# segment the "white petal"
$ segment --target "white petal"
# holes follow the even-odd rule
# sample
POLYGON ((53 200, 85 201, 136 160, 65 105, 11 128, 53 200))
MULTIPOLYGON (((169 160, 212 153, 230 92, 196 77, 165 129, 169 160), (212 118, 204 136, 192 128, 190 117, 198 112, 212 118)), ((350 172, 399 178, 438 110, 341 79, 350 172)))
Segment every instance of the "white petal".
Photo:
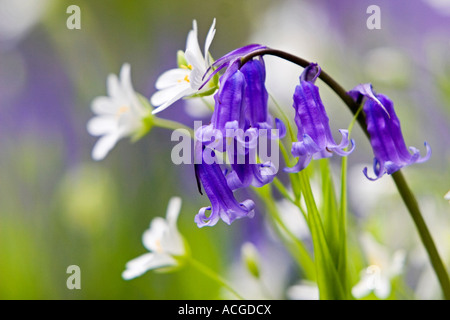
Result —
POLYGON ((176 227, 170 228, 164 233, 162 238, 161 241, 161 245, 163 252, 168 253, 175 256, 181 256, 185 254, 185 248, 183 239, 176 227))
POLYGON ((123 271, 122 276, 125 280, 129 280, 137 277, 141 275, 147 271, 147 265, 152 262, 151 261, 153 258, 154 254, 152 253, 146 253, 134 259, 129 261, 126 265, 126 269, 127 270, 123 271))
POLYGON ((142 240, 143 244, 149 251, 158 252, 162 252, 163 248, 161 245, 161 241, 164 233, 168 231, 169 227, 166 220, 160 217, 157 217, 152 220, 149 228, 143 233, 142 240))
POLYGON ((114 133, 113 134, 109 134, 102 137, 97 141, 92 151, 92 158, 97 161, 104 159, 105 157, 108 153, 115 145, 120 138, 119 134, 114 133))
POLYGON ((192 50, 186 50, 185 55, 185 57, 187 61, 191 66, 192 64, 193 69, 191 72, 192 75, 192 71, 197 70, 197 71, 202 73, 202 77, 206 71, 205 62, 202 56, 201 55, 199 56, 195 54, 192 50))
MULTIPOLYGON (((121 68, 120 73, 120 79, 122 86, 132 85, 131 84, 131 69, 130 64, 126 63, 124 63, 121 68)), ((131 88, 132 90, 132 87, 131 88)))
POLYGON ((192 88, 197 89, 202 85, 204 81, 203 77, 206 71, 205 62, 201 56, 199 57, 195 56, 192 51, 186 51, 185 56, 188 63, 192 65, 193 69, 190 74, 190 84, 192 88))
POLYGON ((215 29, 216 19, 214 18, 213 22, 210 28, 206 38, 205 43, 204 58, 207 63, 209 61, 208 56, 209 48, 211 44, 214 37, 216 31, 215 29))
POLYGON ((197 56, 202 57, 202 55, 199 44, 198 39, 197 23, 196 20, 193 20, 193 30, 191 30, 188 34, 186 48, 185 52, 186 51, 190 50, 191 51, 197 56))
POLYGON ((118 78, 115 74, 110 74, 107 79, 107 88, 108 94, 117 105, 127 105, 129 101, 127 99, 124 91, 118 78))
POLYGON ((117 128, 117 122, 115 117, 113 116, 98 116, 89 120, 87 124, 87 130, 91 135, 96 136, 103 135, 113 131, 117 128))
POLYGON ((131 68, 129 64, 125 62, 121 69, 120 76, 121 86, 126 99, 129 103, 128 104, 134 114, 138 117, 143 117, 146 112, 145 108, 143 106, 139 100, 135 91, 134 90, 131 80, 131 68))
POLYGON ((123 93, 125 99, 131 104, 132 102, 135 103, 136 95, 131 82, 131 73, 130 75, 131 70, 130 66, 128 63, 124 63, 122 67, 120 73, 120 87, 123 93))
POLYGON ((177 265, 176 260, 170 256, 165 254, 160 254, 148 253, 129 261, 126 265, 126 270, 122 273, 122 277, 126 280, 132 279, 143 274, 144 273, 149 270, 164 267, 177 265))
POLYGON ((381 299, 385 299, 389 296, 391 291, 391 287, 389 279, 386 277, 380 277, 379 280, 376 285, 374 292, 377 297, 381 299))
POLYGON ((351 291, 353 296, 358 299, 359 299, 368 295, 371 291, 370 285, 368 283, 366 278, 364 276, 352 289, 351 291))
POLYGON ((117 106, 110 97, 103 96, 99 96, 94 99, 91 104, 91 110, 95 113, 101 115, 112 115, 116 113, 117 111, 117 106))
MULTIPOLYGON (((175 88, 169 88, 159 92, 155 93, 152 97, 152 101, 155 100, 158 102, 165 101, 161 106, 154 110, 153 110, 152 114, 158 113, 166 109, 172 104, 178 100, 182 98, 193 94, 198 91, 192 89, 189 84, 186 85, 181 85, 175 88)), ((160 105, 156 104, 152 103, 154 105, 160 105)))
POLYGON ((174 69, 171 69, 161 74, 157 80, 155 85, 156 89, 160 90, 168 88, 174 86, 179 85, 181 81, 185 81, 185 76, 189 77, 191 70, 187 69, 178 68, 174 69))
POLYGON ((176 224, 177 219, 180 212, 182 201, 180 197, 172 197, 169 201, 166 215, 166 219, 169 225, 171 226, 175 226, 176 224))
POLYGON ((152 95, 150 100, 151 104, 155 106, 159 106, 164 104, 171 100, 175 97, 179 96, 181 92, 183 92, 191 88, 188 82, 185 83, 179 83, 178 85, 167 88, 156 92, 152 95))

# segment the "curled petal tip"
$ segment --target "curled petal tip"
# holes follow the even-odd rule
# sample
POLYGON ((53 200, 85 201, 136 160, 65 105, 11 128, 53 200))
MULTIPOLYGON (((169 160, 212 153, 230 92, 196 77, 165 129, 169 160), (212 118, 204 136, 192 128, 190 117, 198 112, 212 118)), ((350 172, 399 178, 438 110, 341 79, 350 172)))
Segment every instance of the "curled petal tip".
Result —
POLYGON ((424 142, 424 146, 426 147, 426 154, 425 156, 418 159, 417 162, 417 163, 421 163, 425 162, 429 160, 432 154, 432 151, 430 145, 426 142, 424 142))
POLYGON ((382 176, 378 176, 374 178, 369 177, 367 171, 368 173, 368 169, 366 166, 363 170, 363 172, 367 179, 371 181, 375 181, 379 179, 382 176))

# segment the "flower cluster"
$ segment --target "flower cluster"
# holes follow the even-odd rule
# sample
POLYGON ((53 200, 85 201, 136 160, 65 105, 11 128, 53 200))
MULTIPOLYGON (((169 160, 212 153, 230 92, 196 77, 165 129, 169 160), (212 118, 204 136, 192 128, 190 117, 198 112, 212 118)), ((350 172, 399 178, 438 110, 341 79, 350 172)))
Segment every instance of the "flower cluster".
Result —
MULTIPOLYGON (((92 158, 102 160, 120 138, 128 136, 139 138, 158 123, 155 114, 167 108, 179 99, 187 97, 193 98, 214 95, 214 110, 209 124, 199 127, 195 132, 194 142, 195 172, 200 192, 203 188, 212 205, 200 209, 195 218, 198 227, 213 226, 221 219, 228 224, 239 218, 253 216, 255 203, 250 199, 239 202, 234 195, 235 190, 250 187, 261 187, 272 182, 278 171, 279 161, 272 155, 278 153, 278 145, 286 133, 286 125, 280 120, 272 116, 269 109, 267 90, 265 86, 266 74, 264 59, 259 53, 268 48, 258 44, 247 45, 232 51, 213 62, 209 49, 215 34, 215 19, 209 29, 202 54, 198 40, 197 24, 194 19, 192 30, 188 33, 185 52, 178 52, 178 67, 165 72, 158 78, 155 85, 158 90, 149 101, 158 108, 153 109, 148 102, 133 90, 130 78, 130 66, 126 63, 122 68, 119 79, 113 74, 108 79, 108 97, 97 97, 92 104, 92 109, 98 116, 88 122, 88 131, 93 135, 102 135, 92 151, 92 158)), ((334 140, 326 111, 315 82, 320 77, 321 69, 317 64, 311 63, 303 70, 293 94, 294 122, 297 128, 297 140, 292 142, 290 156, 297 159, 295 166, 283 168, 285 172, 293 174, 305 169, 312 159, 331 157, 334 153, 343 156, 349 155, 355 149, 355 142, 349 138, 348 130, 341 128, 342 141, 338 144, 334 140)), ((363 107, 371 144, 375 155, 374 164, 375 178, 369 177, 365 168, 364 173, 369 180, 376 180, 386 173, 391 174, 403 167, 428 160, 432 152, 426 142, 427 154, 422 159, 417 149, 410 147, 412 154, 406 148, 398 120, 391 101, 384 95, 374 93, 370 84, 356 86, 348 94, 356 101, 366 100, 363 107)))
MULTIPOLYGON (((156 91, 149 100, 133 90, 129 64, 123 64, 119 77, 110 74, 107 81, 108 96, 96 97, 92 103, 92 110, 96 116, 87 123, 87 130, 91 135, 100 136, 92 151, 93 160, 102 160, 120 139, 127 137, 137 141, 155 127, 174 129, 183 128, 193 141, 193 169, 199 193, 206 195, 209 203, 198 211, 194 219, 198 227, 214 226, 221 220, 228 226, 238 219, 254 217, 257 204, 252 198, 237 199, 241 191, 252 189, 266 207, 276 232, 302 270, 303 280, 286 291, 289 298, 296 299, 358 299, 373 296, 383 299, 389 298, 394 291, 393 280, 403 272, 405 254, 401 249, 391 256, 384 248, 367 236, 360 240, 368 265, 363 267, 359 280, 349 274, 348 255, 347 237, 346 160, 342 161, 342 181, 340 198, 335 195, 331 169, 327 160, 322 160, 318 167, 321 175, 320 180, 305 170, 314 159, 331 158, 335 154, 345 158, 355 150, 355 142, 350 137, 350 131, 360 112, 362 117, 358 119, 368 134, 374 157, 373 169, 375 177, 370 176, 366 167, 362 173, 371 181, 379 179, 385 174, 393 174, 404 167, 430 159, 431 149, 425 141, 426 155, 422 157, 416 148, 406 146, 393 103, 387 96, 373 92, 372 84, 361 84, 346 92, 321 70, 319 65, 259 44, 252 44, 235 49, 214 61, 209 51, 216 31, 214 19, 206 37, 203 53, 200 48, 196 20, 187 37, 185 51, 179 51, 177 57, 178 67, 162 73, 155 83, 156 91), (274 102, 275 108, 269 103, 269 95, 266 86, 266 57, 269 53, 298 64, 303 68, 297 85, 293 86, 292 105, 286 109, 274 102), (209 95, 212 100, 207 106, 213 111, 207 124, 201 126, 195 121, 193 129, 172 120, 159 118, 159 113, 185 97, 203 104, 209 95), (316 83, 319 78, 326 82, 356 114, 347 129, 340 129, 340 143, 333 136, 332 124, 316 83), (284 201, 295 208, 295 222, 287 222, 285 216, 290 209, 281 205, 284 201), (311 239, 313 252, 302 242, 306 238, 311 239), (322 190, 322 197, 317 198, 317 188, 322 190), (284 161, 281 165, 278 157, 282 153, 284 161), (282 179, 277 177, 280 165, 282 179), (271 186, 277 189, 278 194, 272 192, 271 186), (278 202, 277 194, 285 198, 278 202)), ((158 217, 153 219, 141 239, 148 252, 128 262, 122 276, 126 281, 140 276, 149 270, 172 271, 188 263, 226 288, 238 298, 243 298, 224 279, 192 257, 188 245, 176 226, 182 199, 175 197, 170 200, 165 219, 158 217)), ((243 245, 242 258, 249 274, 263 287, 263 274, 274 274, 263 270, 256 243, 243 245)), ((270 254, 270 259, 276 262, 275 269, 279 269, 280 261, 270 254)), ((427 228, 420 225, 419 231, 427 228)), ((263 296, 272 296, 265 291, 263 296)), ((402 176, 395 174, 394 180, 402 176)))

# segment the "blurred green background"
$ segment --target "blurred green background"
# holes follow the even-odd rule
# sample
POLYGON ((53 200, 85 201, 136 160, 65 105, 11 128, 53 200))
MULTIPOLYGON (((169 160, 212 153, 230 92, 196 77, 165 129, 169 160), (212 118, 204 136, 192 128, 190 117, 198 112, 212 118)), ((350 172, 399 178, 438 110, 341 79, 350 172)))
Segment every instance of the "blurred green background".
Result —
MULTIPOLYGON (((249 0, 245 1, 201 0, 127 1, 106 0, 65 1, 0 0, 0 72, 0 299, 215 299, 220 297, 220 288, 193 269, 187 268, 172 274, 148 273, 130 282, 120 278, 126 262, 145 252, 140 237, 154 216, 164 216, 168 200, 173 195, 182 196, 183 204, 179 222, 180 231, 188 239, 194 256, 222 274, 226 274, 242 242, 252 235, 250 221, 238 221, 229 227, 221 222, 213 228, 198 229, 192 220, 200 207, 208 204, 207 198, 198 196, 192 167, 174 165, 169 161, 172 145, 169 131, 156 129, 135 145, 122 140, 102 162, 94 162, 89 155, 96 139, 86 133, 86 122, 93 116, 89 105, 94 97, 106 94, 106 78, 109 73, 118 73, 123 62, 130 63, 134 89, 148 97, 155 91, 154 82, 162 72, 176 66, 176 50, 184 50, 187 32, 191 29, 193 19, 197 19, 201 47, 213 18, 217 19, 217 33, 210 50, 215 59, 229 51, 252 42, 270 45, 318 62, 349 89, 361 82, 373 82, 376 90, 387 94, 395 101, 405 134, 406 143, 424 150, 423 141, 428 141, 433 149, 433 157, 429 162, 407 170, 406 174, 420 198, 433 204, 437 221, 449 222, 448 205, 443 198, 449 187, 450 60, 449 55, 450 16, 433 1, 394 1, 357 1, 287 1, 249 0), (382 30, 368 30, 366 7, 378 2, 382 10, 382 30), (66 8, 73 3, 81 7, 81 30, 66 29, 66 8), (81 268, 81 290, 67 290, 67 267, 74 264, 81 268)), ((284 62, 291 71, 268 69, 268 85, 286 106, 290 106, 291 92, 301 70, 284 62)), ((324 100, 329 101, 333 129, 346 127, 351 118, 337 99, 324 87, 324 100)), ((351 165, 372 163, 372 153, 358 128, 355 133, 358 149, 350 160, 351 165)), ((446 259, 450 261, 449 228, 444 228, 437 236, 446 259)), ((173 110, 160 116, 187 122, 188 117, 173 110)), ((356 205, 353 209, 361 218, 370 214, 356 205)), ((395 231, 403 228, 402 220, 398 219, 395 231)), ((184 110, 180 101, 172 109, 184 110)), ((404 237, 416 239, 413 231, 404 237)), ((385 214, 383 207, 371 206, 385 214)), ((356 198, 355 203, 364 203, 364 199, 356 198)))

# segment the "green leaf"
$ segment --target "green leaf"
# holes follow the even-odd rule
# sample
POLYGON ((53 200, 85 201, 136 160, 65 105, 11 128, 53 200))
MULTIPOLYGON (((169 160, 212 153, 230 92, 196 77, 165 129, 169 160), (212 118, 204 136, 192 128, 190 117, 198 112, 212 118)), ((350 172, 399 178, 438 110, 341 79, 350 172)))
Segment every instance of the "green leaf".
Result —
POLYGON ((332 300, 349 298, 345 291, 340 278, 326 238, 321 218, 316 205, 311 189, 307 172, 304 170, 297 175, 299 176, 303 193, 308 211, 309 224, 313 243, 317 279, 320 295, 320 299, 332 300))
POLYGON ((336 265, 338 264, 339 254, 340 232, 338 214, 339 216, 337 201, 329 163, 329 159, 322 159, 319 161, 322 180, 323 206, 321 211, 322 213, 324 230, 326 239, 330 247, 331 254, 336 265))

